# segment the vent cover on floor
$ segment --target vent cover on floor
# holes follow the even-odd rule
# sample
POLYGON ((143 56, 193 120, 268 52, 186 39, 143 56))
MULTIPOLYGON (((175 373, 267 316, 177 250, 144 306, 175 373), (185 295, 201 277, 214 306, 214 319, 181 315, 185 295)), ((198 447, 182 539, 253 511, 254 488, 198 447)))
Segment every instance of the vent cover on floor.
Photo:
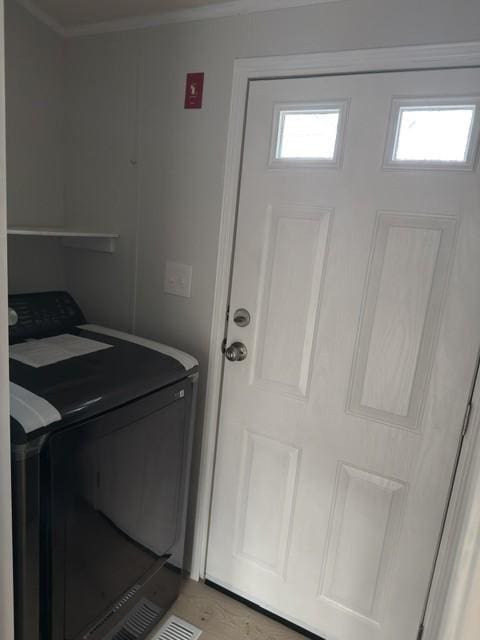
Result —
POLYGON ((137 592, 141 587, 139 584, 135 585, 121 597, 115 605, 83 636, 83 640, 87 640, 91 636, 95 634, 103 625, 107 623, 109 619, 119 611, 130 599, 134 597, 137 592))
POLYGON ((151 630, 154 626, 161 618, 165 612, 148 599, 142 598, 123 621, 118 625, 113 630, 104 640, 136 640, 144 637, 147 632, 151 630))
POLYGON ((151 640, 197 640, 200 636, 202 632, 200 629, 181 619, 176 616, 171 615, 158 631, 152 636, 151 640))

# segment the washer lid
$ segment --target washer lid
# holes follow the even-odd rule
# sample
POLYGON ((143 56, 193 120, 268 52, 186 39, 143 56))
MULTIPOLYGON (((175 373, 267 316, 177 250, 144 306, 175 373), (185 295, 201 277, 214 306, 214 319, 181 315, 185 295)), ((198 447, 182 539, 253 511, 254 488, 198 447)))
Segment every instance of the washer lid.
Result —
MULTIPOLYGON (((17 359, 10 358, 10 377, 15 393, 12 398, 12 425, 15 441, 23 441, 34 438, 50 429, 76 423, 120 406, 179 381, 197 370, 198 362, 189 355, 159 343, 94 325, 83 325, 61 335, 76 337, 94 341, 109 347, 75 355, 41 366, 31 366, 17 359), (51 407, 48 421, 39 408, 51 407)), ((61 344, 75 344, 75 340, 64 339, 61 344)))

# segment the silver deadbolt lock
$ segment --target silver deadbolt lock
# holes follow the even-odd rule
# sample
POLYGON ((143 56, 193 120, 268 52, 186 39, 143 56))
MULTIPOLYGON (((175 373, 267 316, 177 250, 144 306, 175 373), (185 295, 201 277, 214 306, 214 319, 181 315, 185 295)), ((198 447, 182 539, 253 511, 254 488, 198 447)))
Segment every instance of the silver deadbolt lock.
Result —
POLYGON ((240 327, 245 327, 249 325, 251 321, 251 317, 249 311, 243 308, 238 308, 234 313, 233 319, 236 325, 240 327))
POLYGON ((243 343, 239 342, 233 342, 230 346, 226 348, 225 353, 227 360, 234 362, 241 362, 247 358, 248 352, 247 347, 243 343))

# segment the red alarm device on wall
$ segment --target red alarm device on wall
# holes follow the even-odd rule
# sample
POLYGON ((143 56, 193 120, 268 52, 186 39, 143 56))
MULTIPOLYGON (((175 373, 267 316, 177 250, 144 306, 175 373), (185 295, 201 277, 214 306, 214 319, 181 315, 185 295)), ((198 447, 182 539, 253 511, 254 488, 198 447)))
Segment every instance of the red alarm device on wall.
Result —
POLYGON ((191 73, 187 74, 185 96, 185 103, 184 105, 185 109, 198 109, 202 108, 204 77, 203 71, 198 73, 191 73))

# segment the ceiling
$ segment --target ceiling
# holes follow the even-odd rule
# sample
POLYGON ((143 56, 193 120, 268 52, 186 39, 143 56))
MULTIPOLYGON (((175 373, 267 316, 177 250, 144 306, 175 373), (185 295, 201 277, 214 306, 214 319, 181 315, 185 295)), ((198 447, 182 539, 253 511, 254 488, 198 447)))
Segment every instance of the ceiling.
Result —
POLYGON ((208 5, 225 4, 225 0, 29 0, 32 4, 56 23, 67 29, 90 24, 134 18, 141 18, 179 10, 196 8, 208 5))

